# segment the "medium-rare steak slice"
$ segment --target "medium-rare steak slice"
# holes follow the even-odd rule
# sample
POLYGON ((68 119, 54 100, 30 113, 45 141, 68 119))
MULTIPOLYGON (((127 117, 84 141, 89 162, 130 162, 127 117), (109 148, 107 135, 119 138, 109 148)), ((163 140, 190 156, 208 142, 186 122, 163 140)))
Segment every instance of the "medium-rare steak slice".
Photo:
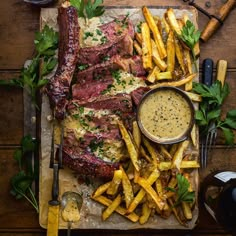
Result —
MULTIPOLYGON (((132 24, 127 17, 123 17, 101 26, 100 29, 96 29, 96 31, 100 31, 103 35, 104 40, 99 44, 95 46, 85 47, 81 47, 79 51, 78 60, 78 64, 85 64, 90 66, 101 63, 103 61, 107 58, 111 57, 118 54, 122 56, 133 56, 133 46, 134 28, 132 24)), ((95 39, 93 32, 84 32, 86 33, 95 39)))
POLYGON ((64 118, 65 108, 67 104, 67 97, 69 93, 69 89, 70 85, 77 61, 77 57, 79 49, 79 29, 77 12, 75 8, 71 6, 66 6, 62 5, 58 10, 59 37, 59 58, 58 67, 54 76, 50 81, 46 89, 47 94, 48 94, 51 106, 54 109, 55 117, 60 120, 64 118))
POLYGON ((119 163, 116 163, 106 162, 98 158, 93 154, 82 149, 76 148, 71 148, 63 147, 63 163, 71 169, 75 171, 80 175, 84 176, 88 176, 92 177, 97 178, 97 177, 105 179, 112 179, 115 170, 119 168, 119 163))

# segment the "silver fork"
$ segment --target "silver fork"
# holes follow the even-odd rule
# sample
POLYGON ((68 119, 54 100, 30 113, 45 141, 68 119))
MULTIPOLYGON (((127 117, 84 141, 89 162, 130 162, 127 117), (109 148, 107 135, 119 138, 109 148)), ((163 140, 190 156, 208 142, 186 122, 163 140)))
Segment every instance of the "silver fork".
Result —
MULTIPOLYGON (((209 127, 215 125, 215 123, 213 123, 209 125, 207 128, 207 132, 206 136, 203 136, 201 140, 201 153, 200 158, 201 168, 206 168, 207 164, 207 160, 209 147, 209 143, 211 147, 211 145, 214 140, 213 139, 213 132, 209 132, 212 130, 212 131, 216 129, 209 129, 212 127, 209 127)), ((202 84, 203 83, 208 86, 211 86, 213 82, 213 60, 209 58, 208 58, 203 61, 202 84)), ((210 110, 210 107, 208 107, 208 110, 210 110)))

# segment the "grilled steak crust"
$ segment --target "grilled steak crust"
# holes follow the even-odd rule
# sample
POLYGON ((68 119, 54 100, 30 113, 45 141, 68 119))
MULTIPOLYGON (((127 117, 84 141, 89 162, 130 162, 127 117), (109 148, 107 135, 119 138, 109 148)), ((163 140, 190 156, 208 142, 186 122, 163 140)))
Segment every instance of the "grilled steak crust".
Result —
POLYGON ((55 116, 58 120, 62 120, 64 118, 67 102, 67 97, 69 93, 69 89, 70 85, 77 61, 77 57, 79 49, 79 29, 77 12, 75 8, 71 6, 67 7, 61 7, 58 9, 59 39, 59 58, 58 67, 54 76, 49 83, 46 89, 49 99, 51 107, 54 109, 55 116))
POLYGON ((75 171, 79 174, 83 176, 88 176, 96 178, 97 177, 105 179, 112 179, 115 170, 119 168, 119 164, 117 163, 112 163, 106 162, 98 158, 91 153, 90 153, 78 148, 74 149, 65 147, 63 149, 63 161, 66 166, 75 171))

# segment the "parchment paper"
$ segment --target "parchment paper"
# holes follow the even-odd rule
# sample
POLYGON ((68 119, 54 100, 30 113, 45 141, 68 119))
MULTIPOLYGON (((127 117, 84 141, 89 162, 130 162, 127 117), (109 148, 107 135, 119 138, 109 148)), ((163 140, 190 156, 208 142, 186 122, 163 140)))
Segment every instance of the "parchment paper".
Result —
MULTIPOLYGON (((59 175, 60 195, 59 199, 65 191, 74 191, 83 194, 83 205, 81 211, 81 218, 79 222, 72 224, 72 228, 89 229, 110 229, 125 230, 142 228, 157 229, 192 229, 196 224, 198 216, 198 208, 197 203, 193 213, 193 219, 188 224, 187 228, 179 224, 173 215, 167 220, 156 215, 150 218, 146 224, 142 225, 138 223, 133 223, 121 216, 115 213, 107 220, 104 222, 101 218, 101 213, 104 208, 101 204, 97 203, 90 199, 90 195, 98 183, 93 183, 93 185, 80 184, 75 173, 74 173, 66 167, 60 171, 59 175)), ((40 172, 40 190, 39 195, 40 207, 39 222, 42 228, 46 228, 47 222, 48 202, 51 198, 52 177, 53 173, 52 169, 49 168, 50 150, 52 127, 52 125, 48 118, 51 114, 48 99, 44 94, 42 101, 41 126, 41 149, 40 172)), ((120 14, 125 15, 129 12, 129 16, 135 25, 139 23, 143 18, 141 8, 125 7, 112 7, 105 10, 104 21, 110 21, 120 14)), ((46 8, 41 10, 41 16, 40 21, 42 27, 46 24, 57 30, 57 9, 46 8)), ((178 17, 186 13, 197 26, 197 12, 192 8, 185 9, 174 9, 178 17)), ((166 8, 148 7, 153 14, 161 17, 166 10, 166 8)), ((192 172, 192 180, 197 195, 198 189, 198 171, 196 170, 192 172)), ((197 160, 198 156, 198 146, 193 149, 191 147, 189 151, 194 155, 197 160)), ((67 225, 60 216, 59 228, 67 228, 67 225)))

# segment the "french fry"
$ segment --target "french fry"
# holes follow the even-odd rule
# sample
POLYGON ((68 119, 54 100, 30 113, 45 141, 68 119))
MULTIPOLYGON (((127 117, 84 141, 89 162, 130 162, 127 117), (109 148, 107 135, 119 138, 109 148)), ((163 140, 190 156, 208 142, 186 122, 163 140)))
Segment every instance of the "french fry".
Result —
POLYGON ((161 211, 161 216, 166 219, 168 219, 170 216, 172 211, 171 208, 170 208, 168 203, 166 202, 162 212, 161 211))
POLYGON ((177 142, 176 144, 171 145, 170 151, 169 152, 172 157, 173 157, 173 156, 176 151, 178 147, 178 146, 177 142))
POLYGON ((158 67, 161 71, 165 71, 167 67, 167 66, 166 62, 162 59, 161 58, 159 53, 158 50, 157 46, 154 40, 151 39, 152 53, 152 57, 153 61, 158 67))
POLYGON ((162 210, 164 206, 164 204, 163 200, 159 197, 157 193, 149 183, 147 180, 141 177, 139 177, 137 183, 150 195, 156 204, 159 209, 162 210))
POLYGON ((156 74, 160 71, 158 67, 156 66, 154 66, 154 67, 149 73, 147 77, 147 81, 151 82, 149 83, 154 83, 156 79, 156 74))
POLYGON ((140 148, 140 155, 146 159, 149 163, 152 163, 152 160, 148 155, 145 150, 141 145, 140 148))
POLYGON ((191 220, 192 218, 192 213, 189 203, 185 202, 181 202, 181 204, 185 218, 188 220, 191 220))
POLYGON ((135 40, 140 44, 138 45, 142 45, 142 37, 141 33, 139 33, 135 32, 135 40))
POLYGON ((116 209, 120 204, 122 199, 120 193, 112 202, 103 212, 102 215, 102 219, 105 221, 116 209))
POLYGON ((139 223, 141 224, 145 224, 148 220, 151 214, 151 209, 149 208, 147 203, 145 203, 147 202, 143 203, 142 207, 142 211, 141 215, 139 219, 139 223))
MULTIPOLYGON (((142 187, 131 203, 127 211, 127 213, 130 213, 134 211, 139 204, 143 199, 146 194, 145 190, 142 187)), ((160 175, 160 173, 157 169, 153 171, 150 175, 147 180, 147 182, 151 185, 157 180, 160 175)))
POLYGON ((193 145, 193 146, 197 146, 197 134, 196 131, 197 133, 196 129, 196 125, 194 124, 190 134, 193 145))
POLYGON ((143 139, 143 143, 147 149, 150 154, 152 158, 152 162, 155 168, 157 166, 157 162, 159 162, 159 158, 160 159, 156 149, 155 149, 149 141, 148 139, 143 136, 142 141, 143 139))
POLYGON ((156 79, 157 81, 164 80, 173 79, 172 73, 169 71, 165 71, 167 72, 160 72, 156 74, 156 79))
POLYGON ((180 169, 181 163, 183 158, 183 154, 186 149, 189 145, 189 141, 187 140, 184 141, 180 143, 176 152, 174 155, 172 162, 171 168, 175 168, 180 169))
MULTIPOLYGON (((133 222, 137 222, 139 220, 139 216, 135 213, 133 212, 129 214, 126 214, 126 209, 120 206, 118 206, 115 210, 116 212, 132 221, 133 222)), ((112 201, 112 200, 109 199, 104 196, 100 195, 102 196, 99 196, 95 198, 92 195, 92 199, 106 206, 107 206, 111 205, 112 201)))
POLYGON ((134 195, 131 183, 126 173, 122 167, 120 165, 120 170, 122 170, 122 184, 123 190, 126 206, 127 209, 132 201, 133 201, 134 195))
POLYGON ((143 22, 141 26, 142 44, 142 54, 143 66, 144 68, 149 70, 152 69, 152 50, 151 43, 150 30, 147 23, 145 22, 143 22))
POLYGON ((165 147, 162 145, 160 145, 160 150, 162 155, 166 158, 170 160, 172 159, 172 157, 165 147))
POLYGON ((189 92, 185 91, 185 92, 189 97, 192 101, 197 102, 201 102, 202 100, 202 96, 198 94, 191 92, 189 92))
POLYGON ((181 30, 180 28, 174 12, 173 8, 168 8, 167 11, 167 15, 169 24, 172 30, 174 30, 177 35, 181 35, 181 30))
POLYGON ((141 56, 142 54, 142 49, 138 42, 135 40, 133 41, 133 45, 135 49, 135 50, 137 53, 137 54, 141 56))
POLYGON ((177 181, 176 177, 174 177, 172 176, 168 184, 168 187, 173 188, 175 188, 176 184, 177 186, 177 181))
POLYGON ((163 195, 163 188, 161 180, 158 178, 155 183, 155 187, 157 192, 160 197, 164 196, 163 195))
POLYGON ((153 34, 154 39, 158 49, 159 54, 162 60, 163 59, 167 56, 167 55, 163 40, 162 39, 161 35, 151 13, 148 8, 144 6, 142 9, 144 17, 153 34))
POLYGON ((151 89, 157 88, 163 86, 173 86, 178 87, 183 85, 192 80, 193 80, 193 78, 198 74, 193 73, 195 74, 192 74, 181 80, 172 82, 167 82, 159 83, 149 86, 151 89))
POLYGON ((162 19, 162 23, 163 21, 164 28, 167 34, 169 33, 170 29, 170 27, 168 21, 166 19, 167 15, 165 13, 163 18, 162 19))
POLYGON ((106 192, 109 195, 115 195, 117 193, 120 183, 121 185, 122 177, 122 170, 115 170, 114 173, 113 178, 106 192))
POLYGON ((101 195, 105 192, 106 192, 111 183, 112 182, 108 182, 98 187, 94 193, 92 195, 93 198, 95 198, 101 195))
MULTIPOLYGON (((180 165, 180 169, 184 169, 199 168, 200 166, 198 162, 194 160, 192 161, 182 161, 180 165)), ((166 162, 163 161, 158 164, 158 168, 160 171, 164 171, 169 170, 172 168, 172 163, 170 161, 166 161, 166 162)))
POLYGON ((175 49, 174 36, 174 32, 171 30, 168 35, 167 42, 167 71, 173 72, 175 67, 175 49))
POLYGON ((128 132, 122 122, 119 121, 118 124, 122 137, 126 144, 127 149, 131 160, 136 170, 139 171, 140 169, 140 167, 138 161, 138 153, 136 149, 128 132))
POLYGON ((178 39, 175 36, 174 44, 175 42, 175 49, 176 57, 180 66, 180 67, 184 74, 186 74, 186 70, 185 66, 184 61, 183 49, 178 39))

